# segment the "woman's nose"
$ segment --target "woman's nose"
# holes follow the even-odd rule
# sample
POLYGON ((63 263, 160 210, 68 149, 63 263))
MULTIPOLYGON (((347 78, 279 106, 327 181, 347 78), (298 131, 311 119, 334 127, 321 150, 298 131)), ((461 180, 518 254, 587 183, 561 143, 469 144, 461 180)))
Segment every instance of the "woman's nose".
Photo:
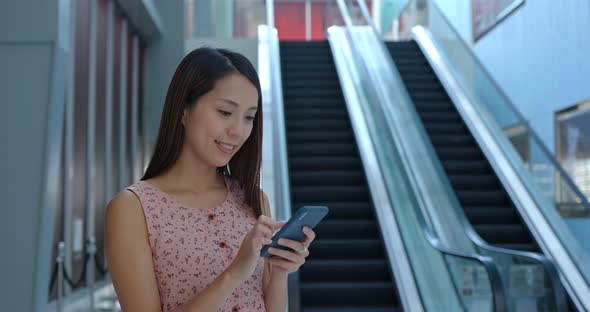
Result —
POLYGON ((232 136, 239 136, 243 127, 243 122, 242 122, 239 120, 233 120, 229 125, 227 130, 229 135, 232 136))

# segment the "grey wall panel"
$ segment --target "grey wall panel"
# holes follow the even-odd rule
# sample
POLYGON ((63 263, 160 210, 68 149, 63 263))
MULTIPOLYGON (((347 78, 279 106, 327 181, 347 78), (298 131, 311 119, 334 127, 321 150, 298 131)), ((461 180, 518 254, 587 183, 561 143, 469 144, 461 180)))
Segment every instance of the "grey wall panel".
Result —
MULTIPOLYGON (((94 235, 97 243, 97 253, 100 258, 104 253, 104 228, 105 198, 105 183, 104 185, 106 167, 105 166, 105 156, 106 112, 106 69, 107 65, 106 61, 107 51, 107 24, 108 4, 107 0, 100 0, 97 7, 98 11, 97 38, 97 61, 96 124, 95 161, 95 171, 94 194, 95 209, 94 213, 95 225, 94 235)), ((89 265, 95 265, 92 260, 89 265)), ((97 273, 97 279, 101 275, 97 273)))
POLYGON ((44 189, 41 173, 44 168, 46 131, 50 93, 50 86, 53 57, 53 44, 33 43, 22 44, 6 43, 0 38, 0 109, 0 141, 2 145, 0 167, 3 178, 0 183, 2 198, 2 216, 0 220, 0 245, 3 251, 0 260, 0 294, 2 294, 2 309, 8 311, 31 311, 33 303, 31 296, 34 292, 34 286, 39 224, 39 207, 43 206, 41 195, 44 189))
POLYGON ((49 0, 45 1, 31 0, 3 0, 0 6, 0 20, 2 24, 0 28, 0 37, 3 41, 20 42, 43 41, 50 42, 56 39, 57 35, 57 26, 58 0, 49 0), (18 25, 18 28, 8 27, 18 25))
POLYGON ((88 1, 76 1, 76 27, 75 50, 75 73, 74 120, 74 169, 72 189, 73 202, 72 239, 72 271, 70 272, 72 279, 79 279, 83 269, 85 252, 84 243, 84 230, 86 227, 86 175, 87 149, 88 113, 89 45, 89 26, 90 21, 89 12, 90 7, 88 1), (82 229, 79 228, 80 222, 82 223, 82 229))
POLYGON ((120 117, 120 79, 120 71, 121 61, 119 52, 121 48, 121 30, 122 20, 121 16, 117 15, 116 14, 114 22, 114 28, 113 45, 114 49, 113 62, 113 89, 113 135, 112 139, 113 149, 112 161, 113 167, 112 166, 113 174, 112 178, 113 180, 113 194, 117 194, 119 186, 123 183, 119 179, 119 172, 121 167, 119 161, 120 140, 119 139, 120 125, 119 121, 120 117))
MULTIPOLYGON (((154 3, 161 17, 162 23, 165 29, 165 36, 152 43, 146 48, 145 61, 146 66, 145 71, 145 104, 144 117, 147 123, 146 127, 147 143, 151 148, 155 143, 161 115, 167 89, 174 71, 184 55, 184 19, 179 17, 184 15, 184 1, 156 1, 154 3)), ((151 150, 149 154, 151 158, 151 150)))

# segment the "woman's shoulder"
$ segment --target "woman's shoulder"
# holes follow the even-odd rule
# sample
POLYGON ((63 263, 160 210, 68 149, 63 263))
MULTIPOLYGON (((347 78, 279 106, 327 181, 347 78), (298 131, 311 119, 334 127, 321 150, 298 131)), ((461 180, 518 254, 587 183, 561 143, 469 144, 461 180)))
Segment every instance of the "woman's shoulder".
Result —
POLYGON ((113 197, 106 207, 106 211, 107 215, 111 215, 115 214, 119 217, 125 217, 134 216, 142 213, 141 202, 136 193, 134 193, 132 187, 129 187, 121 191, 113 197))

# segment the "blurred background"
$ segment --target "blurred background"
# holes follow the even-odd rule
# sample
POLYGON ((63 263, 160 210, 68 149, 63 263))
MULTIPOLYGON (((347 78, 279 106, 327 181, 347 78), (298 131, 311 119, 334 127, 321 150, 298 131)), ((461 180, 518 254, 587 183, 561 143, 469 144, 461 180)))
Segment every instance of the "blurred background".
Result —
POLYGON ((270 199, 275 219, 285 219, 302 204, 327 204, 333 214, 318 229, 319 241, 308 264, 289 281, 289 311, 576 311, 590 311, 590 63, 590 3, 585 0, 390 0, 355 1, 303 0, 4 0, 0 2, 0 133, 2 216, 0 220, 0 296, 4 311, 120 311, 104 254, 104 210, 112 196, 141 178, 154 148, 165 94, 174 70, 185 54, 201 46, 232 49, 247 56, 259 71, 263 88, 265 128, 263 150, 262 185, 270 199), (365 255, 342 252, 349 248, 365 255))

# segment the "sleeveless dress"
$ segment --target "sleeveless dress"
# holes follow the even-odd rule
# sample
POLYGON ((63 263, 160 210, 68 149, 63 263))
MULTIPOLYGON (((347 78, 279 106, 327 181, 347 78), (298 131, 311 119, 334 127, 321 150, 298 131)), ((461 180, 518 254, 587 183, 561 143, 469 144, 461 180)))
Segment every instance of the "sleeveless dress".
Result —
MULTIPOLYGON (((190 300, 208 286, 223 272, 236 256, 244 237, 253 227, 256 221, 255 210, 245 203, 245 193, 236 180, 229 177, 224 177, 227 190, 227 195, 223 203, 216 207, 210 208, 188 207, 147 181, 140 181, 126 188, 139 198, 144 212, 161 303, 162 312, 172 311, 190 300)), ((252 276, 237 288, 218 311, 265 312, 262 283, 264 260, 261 258, 252 276)))

